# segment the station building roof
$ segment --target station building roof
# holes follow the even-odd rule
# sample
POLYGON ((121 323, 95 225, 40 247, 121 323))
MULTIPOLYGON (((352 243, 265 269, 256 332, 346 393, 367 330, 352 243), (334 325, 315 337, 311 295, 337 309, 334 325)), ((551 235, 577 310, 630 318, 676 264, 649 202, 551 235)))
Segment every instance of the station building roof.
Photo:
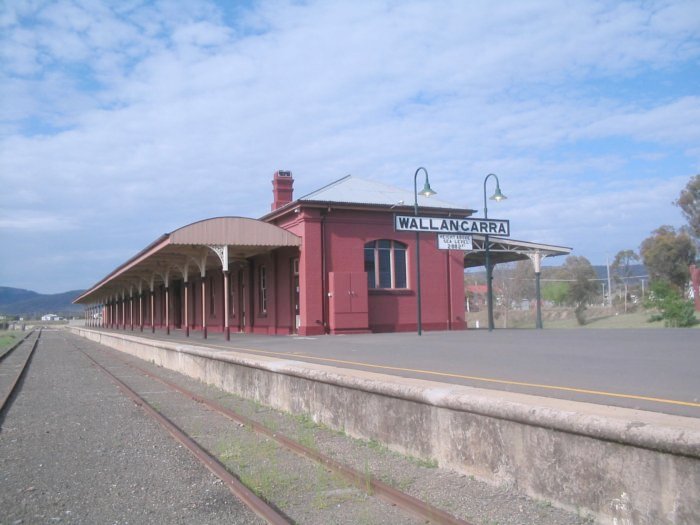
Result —
MULTIPOLYGON (((298 199, 302 202, 329 202, 349 204, 363 204, 389 206, 403 205, 410 206, 414 204, 415 198, 414 192, 378 182, 348 175, 298 199)), ((442 208, 452 210, 463 208, 458 205, 444 201, 438 198, 418 195, 418 205, 422 208, 442 208)))
MULTIPOLYGON (((414 190, 408 190, 351 175, 347 175, 319 189, 300 197, 280 208, 265 215, 262 219, 269 220, 296 208, 300 204, 310 206, 324 206, 331 205, 356 209, 360 208, 392 209, 398 212, 413 211, 415 200, 414 190)), ((433 196, 429 197, 418 195, 417 203, 423 213, 436 212, 442 214, 447 213, 464 217, 472 216, 475 210, 442 200, 433 196)))

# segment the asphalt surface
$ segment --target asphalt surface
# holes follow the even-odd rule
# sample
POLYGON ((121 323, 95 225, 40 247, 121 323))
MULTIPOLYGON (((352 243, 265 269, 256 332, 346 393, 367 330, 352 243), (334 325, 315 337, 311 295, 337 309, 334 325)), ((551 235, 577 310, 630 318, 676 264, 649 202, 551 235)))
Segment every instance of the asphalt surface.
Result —
POLYGON ((154 335, 146 329, 142 334, 136 329, 128 334, 187 342, 220 350, 231 350, 335 366, 464 385, 694 417, 700 417, 700 331, 692 329, 524 330, 475 330, 448 332, 405 333, 307 337, 233 334, 228 343, 220 333, 211 333, 206 341, 199 332, 193 332, 188 340, 180 330, 172 330, 170 337, 159 331, 154 335))

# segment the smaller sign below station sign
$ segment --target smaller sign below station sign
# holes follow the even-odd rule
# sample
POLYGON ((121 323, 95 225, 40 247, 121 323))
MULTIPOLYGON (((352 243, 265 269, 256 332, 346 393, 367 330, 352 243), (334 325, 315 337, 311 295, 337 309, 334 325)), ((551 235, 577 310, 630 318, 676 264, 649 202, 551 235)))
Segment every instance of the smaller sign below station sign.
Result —
POLYGON ((443 250, 461 250, 463 251, 472 250, 472 235, 443 234, 438 234, 438 249, 443 250))

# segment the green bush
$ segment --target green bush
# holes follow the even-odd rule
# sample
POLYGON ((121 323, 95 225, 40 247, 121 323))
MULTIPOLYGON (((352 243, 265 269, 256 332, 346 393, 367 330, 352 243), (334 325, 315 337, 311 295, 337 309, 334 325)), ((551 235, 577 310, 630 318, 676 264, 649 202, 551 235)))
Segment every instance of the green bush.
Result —
POLYGON ((651 283, 649 299, 646 301, 645 306, 656 310, 660 313, 653 315, 650 321, 663 320, 666 327, 689 327, 694 325, 698 322, 695 316, 694 305, 692 301, 685 300, 675 288, 667 281, 658 280, 651 283))

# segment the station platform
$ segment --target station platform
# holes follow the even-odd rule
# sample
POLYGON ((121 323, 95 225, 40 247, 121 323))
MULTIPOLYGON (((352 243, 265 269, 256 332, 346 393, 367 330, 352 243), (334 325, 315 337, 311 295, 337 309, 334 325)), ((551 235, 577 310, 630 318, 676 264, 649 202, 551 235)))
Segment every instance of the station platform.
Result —
MULTIPOLYGON (((352 436, 378 441, 399 452, 436 461, 441 465, 492 483, 513 483, 529 494, 570 509, 583 508, 595 515, 602 524, 629 517, 622 514, 633 512, 642 517, 637 523, 672 523, 667 516, 684 516, 700 522, 700 508, 692 495, 700 493, 700 418, 676 415, 518 392, 517 388, 555 390, 542 383, 487 377, 488 367, 502 371, 507 364, 532 374, 543 368, 556 375, 559 369, 591 376, 606 365, 590 361, 592 353, 605 354, 595 340, 582 340, 575 345, 570 331, 517 331, 405 334, 395 334, 312 337, 233 336, 226 342, 222 334, 212 334, 205 340, 173 331, 170 335, 82 328, 71 328, 78 335, 212 384, 229 392, 290 413, 310 415, 314 421, 352 436), (479 374, 464 374, 466 366, 481 366, 479 374), (623 494, 627 511, 618 509, 623 494), (562 353, 559 363, 552 355, 562 353)), ((606 356, 611 363, 631 348, 624 332, 607 336, 620 342, 606 356)), ((567 395, 599 396, 595 391, 560 390, 567 395)), ((651 352, 653 344, 637 347, 637 352, 651 352)), ((653 341, 653 332, 644 332, 644 339, 653 341)), ((679 356, 687 349, 679 344, 679 356)))
POLYGON ((192 332, 187 338, 182 330, 172 329, 169 335, 159 328, 153 334, 147 326, 142 333, 137 326, 133 331, 127 330, 100 330, 158 340, 178 342, 206 347, 214 351, 232 351, 393 375, 488 389, 700 418, 700 354, 697 350, 697 330, 497 330, 475 330, 448 332, 399 333, 304 337, 233 334, 228 342, 222 332, 210 332, 205 340, 200 332, 192 332))

